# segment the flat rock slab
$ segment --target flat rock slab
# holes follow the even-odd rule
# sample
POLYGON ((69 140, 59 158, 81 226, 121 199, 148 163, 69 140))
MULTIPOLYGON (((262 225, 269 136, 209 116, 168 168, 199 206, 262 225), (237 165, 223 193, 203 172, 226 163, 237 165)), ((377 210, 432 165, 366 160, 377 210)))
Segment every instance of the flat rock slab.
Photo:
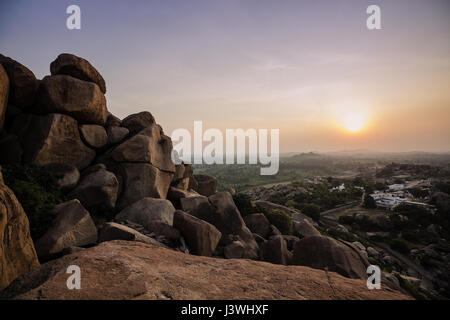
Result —
POLYGON ((365 281, 357 279, 349 279, 328 271, 328 278, 323 270, 317 270, 302 266, 282 266, 263 262, 244 260, 228 260, 190 255, 143 243, 122 241, 110 241, 47 263, 29 272, 18 279, 8 288, 0 294, 0 298, 31 299, 183 299, 294 299, 298 300, 311 299, 411 299, 402 293, 384 287, 380 290, 368 290, 365 281), (82 271, 81 290, 67 290, 67 265, 78 265, 82 271))

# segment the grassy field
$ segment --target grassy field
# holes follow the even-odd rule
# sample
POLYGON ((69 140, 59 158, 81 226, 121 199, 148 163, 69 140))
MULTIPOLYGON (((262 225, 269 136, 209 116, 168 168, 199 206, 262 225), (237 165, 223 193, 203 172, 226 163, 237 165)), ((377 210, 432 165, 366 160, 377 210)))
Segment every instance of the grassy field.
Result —
POLYGON ((285 166, 282 164, 278 173, 275 175, 266 176, 260 175, 260 167, 256 165, 211 165, 195 166, 195 174, 206 174, 216 177, 219 181, 219 190, 223 190, 233 188, 239 192, 252 187, 273 183, 291 181, 298 179, 306 178, 316 176, 326 175, 330 173, 330 171, 323 169, 313 169, 293 168, 285 166))

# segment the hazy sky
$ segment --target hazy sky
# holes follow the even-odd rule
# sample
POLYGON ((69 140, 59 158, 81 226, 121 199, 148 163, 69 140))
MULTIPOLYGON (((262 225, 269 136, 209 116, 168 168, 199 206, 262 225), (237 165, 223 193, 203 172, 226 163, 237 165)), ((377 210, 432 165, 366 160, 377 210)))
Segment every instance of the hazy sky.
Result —
POLYGON ((205 128, 280 128, 280 151, 330 151, 361 148, 384 151, 450 151, 450 1, 380 0, 365 1, 235 0, 85 1, 0 1, 0 53, 10 56, 29 67, 39 79, 49 73, 49 65, 59 53, 68 52, 87 58, 106 79, 108 108, 120 117, 143 110, 149 110, 169 135, 176 128, 193 128, 193 120, 203 120, 205 128), (366 8, 370 3, 381 6, 382 31, 366 29, 366 8), (66 7, 75 3, 81 7, 81 30, 67 30, 66 25, 66 7), (364 125, 360 131, 350 132, 351 123, 364 125))

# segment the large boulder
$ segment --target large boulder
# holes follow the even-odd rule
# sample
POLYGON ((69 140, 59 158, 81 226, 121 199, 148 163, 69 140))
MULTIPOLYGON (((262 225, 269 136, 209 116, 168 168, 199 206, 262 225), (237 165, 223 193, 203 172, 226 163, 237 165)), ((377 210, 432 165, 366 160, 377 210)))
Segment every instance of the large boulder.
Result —
POLYGON ((81 123, 105 125, 108 114, 105 97, 99 88, 95 83, 80 80, 70 76, 64 75, 56 75, 54 76, 47 76, 42 80, 38 89, 36 100, 37 102, 36 111, 43 113, 62 113, 73 117, 81 123))
POLYGON ((270 223, 264 214, 260 213, 254 213, 256 214, 251 214, 247 215, 244 219, 246 226, 254 233, 255 233, 264 238, 267 238, 270 233, 271 229, 270 228, 270 223))
POLYGON ((181 189, 176 188, 174 187, 170 187, 167 194, 167 199, 171 201, 175 208, 180 209, 181 209, 181 199, 186 198, 198 196, 197 192, 188 191, 181 189))
POLYGON ((255 259, 258 255, 258 246, 251 231, 247 228, 241 216, 239 211, 234 203, 231 195, 227 192, 218 192, 208 197, 197 196, 180 199, 182 209, 190 214, 195 216, 200 219, 204 220, 213 225, 222 233, 221 241, 224 246, 228 245, 234 241, 240 241, 244 247, 243 258, 255 259))
POLYGON ((119 221, 130 221, 144 226, 148 225, 151 221, 161 221, 171 226, 173 225, 173 220, 175 209, 170 201, 162 199, 148 198, 143 198, 122 210, 118 215, 114 218, 119 221))
POLYGON ((103 78, 97 70, 86 60, 80 57, 78 57, 72 54, 63 53, 58 56, 50 65, 50 70, 52 75, 68 75, 81 80, 88 81, 92 82, 98 85, 100 89, 103 93, 106 93, 106 87, 105 82, 103 78))
POLYGON ((29 222, 24 210, 12 191, 5 185, 0 170, 0 291, 6 287, 16 278, 39 264, 34 245, 30 235, 29 222))
POLYGON ((32 106, 35 100, 35 96, 39 83, 32 71, 18 62, 14 60, 4 56, 0 54, 0 64, 2 64, 8 76, 9 80, 10 87, 9 96, 9 103, 18 107, 25 108, 32 106))
POLYGON ((155 120, 151 113, 147 112, 148 111, 144 111, 142 112, 130 115, 124 119, 122 121, 121 125, 129 130, 131 134, 135 134, 144 129, 154 124, 155 124, 155 120))
POLYGON ((73 191, 69 193, 68 198, 77 199, 83 204, 83 206, 89 209, 112 209, 115 207, 119 188, 119 183, 115 175, 111 172, 104 170, 97 170, 82 177, 81 181, 73 191))
POLYGON ((362 256, 357 248, 348 243, 338 241, 329 237, 319 236, 310 236, 295 242, 292 261, 292 265, 303 265, 318 269, 327 269, 338 273, 346 277, 365 279, 367 278, 366 269, 369 264, 366 258, 362 256))
POLYGON ((390 289, 383 285, 380 290, 368 290, 365 280, 347 278, 330 271, 327 278, 323 271, 301 266, 285 266, 241 259, 233 260, 219 259, 186 254, 158 246, 137 242, 116 240, 105 242, 98 245, 44 264, 17 279, 4 291, 0 293, 0 299, 51 300, 121 300, 168 299, 181 300, 186 299, 207 300, 215 299, 224 300, 228 299, 243 300, 277 300, 281 299, 296 300, 330 300, 411 299, 400 291, 390 289), (67 267, 71 265, 81 266, 81 290, 67 290, 67 267))
POLYGON ((195 190, 200 194, 205 196, 209 196, 217 192, 217 188, 218 182, 216 178, 208 175, 198 174, 197 173, 194 177, 197 183, 198 184, 196 189, 195 190))
POLYGON ((117 126, 109 126, 107 129, 108 144, 116 144, 122 141, 128 136, 129 132, 130 131, 126 128, 117 126))
POLYGON ((261 260, 269 262, 276 264, 281 264, 286 265, 291 261, 292 255, 288 250, 287 244, 285 240, 282 235, 278 235, 272 237, 268 240, 261 244, 261 255, 260 253, 261 260))
POLYGON ((9 79, 5 70, 0 63, 0 131, 3 129, 4 121, 7 107, 8 103, 9 87, 9 79))
POLYGON ((118 166, 110 169, 123 179, 123 191, 118 206, 119 208, 123 208, 137 201, 146 197, 151 197, 165 199, 172 179, 173 174, 165 171, 162 171, 150 164, 142 163, 122 163, 118 166))
POLYGON ((81 169, 87 167, 95 157, 95 151, 85 146, 80 137, 77 122, 72 118, 66 115, 58 114, 51 114, 44 116, 31 116, 28 124, 20 138, 22 146, 24 150, 23 159, 25 163, 30 163, 39 166, 44 166, 50 164, 57 163, 71 165, 81 169))
POLYGON ((207 256, 211 256, 214 252, 221 237, 221 232, 217 230, 214 226, 183 211, 177 210, 174 215, 173 225, 180 231, 192 253, 198 255, 207 256))
POLYGON ((301 238, 305 238, 311 236, 319 236, 321 235, 319 231, 313 226, 309 220, 305 219, 301 220, 303 221, 295 221, 294 223, 295 235, 301 238))
POLYGON ((98 125, 82 125, 78 128, 80 129, 81 136, 83 140, 89 147, 96 148, 101 148, 105 146, 107 144, 108 140, 108 136, 105 129, 102 126, 98 125))
POLYGON ((40 260, 44 261, 59 253, 65 248, 73 246, 83 246, 97 242, 97 229, 88 211, 83 207, 79 201, 75 199, 58 205, 53 209, 56 217, 48 231, 36 242, 36 250, 40 260))
POLYGON ((117 223, 111 222, 106 222, 99 232, 98 239, 99 243, 107 241, 118 240, 134 241, 157 245, 161 245, 159 242, 131 228, 117 223))
POLYGON ((141 131, 136 135, 117 146, 111 154, 112 159, 117 162, 133 162, 148 163, 160 170, 168 172, 175 173, 175 166, 172 161, 171 156, 172 149, 173 149, 170 137, 163 135, 160 125, 153 124, 141 131))

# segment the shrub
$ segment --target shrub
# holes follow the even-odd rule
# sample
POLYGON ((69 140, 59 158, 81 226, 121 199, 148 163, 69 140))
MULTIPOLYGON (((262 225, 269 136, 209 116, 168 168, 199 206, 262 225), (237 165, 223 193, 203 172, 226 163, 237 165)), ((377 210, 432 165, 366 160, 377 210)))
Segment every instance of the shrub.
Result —
POLYGON ((363 203, 363 207, 366 208, 371 208, 373 209, 377 207, 376 204, 376 203, 373 197, 369 195, 365 195, 363 203))
POLYGON ((308 204, 304 206, 301 211, 306 215, 310 217, 314 220, 317 221, 320 219, 320 211, 319 207, 313 204, 308 204))
POLYGON ((244 217, 250 214, 255 213, 256 213, 256 209, 254 208, 249 195, 242 193, 238 193, 234 195, 233 196, 233 200, 236 206, 240 212, 242 217, 244 217))
POLYGON ((339 223, 348 225, 352 225, 355 220, 353 216, 340 216, 338 219, 339 223))
POLYGON ((30 225, 30 231, 32 239, 37 240, 45 233, 51 224, 54 216, 52 211, 55 205, 65 201, 64 197, 56 185, 54 176, 48 170, 20 165, 3 165, 2 170, 5 184, 9 186, 13 191, 24 209, 28 217, 30 225))
POLYGON ((392 239, 389 244, 392 249, 406 255, 410 253, 410 250, 408 245, 403 239, 395 238, 397 239, 392 239))
POLYGON ((283 211, 279 209, 274 209, 272 210, 264 213, 267 218, 271 224, 278 228, 279 231, 283 234, 288 235, 292 235, 294 231, 294 223, 293 219, 290 215, 283 211))

